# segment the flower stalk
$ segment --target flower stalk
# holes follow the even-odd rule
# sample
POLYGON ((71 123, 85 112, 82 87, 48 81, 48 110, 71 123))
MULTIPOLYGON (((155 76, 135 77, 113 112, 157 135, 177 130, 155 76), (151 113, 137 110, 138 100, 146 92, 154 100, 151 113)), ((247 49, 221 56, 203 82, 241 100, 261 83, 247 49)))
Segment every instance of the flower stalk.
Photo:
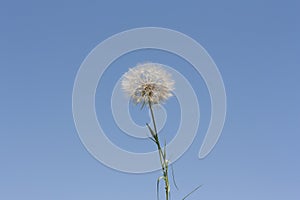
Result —
MULTIPOLYGON (((159 141, 158 134, 157 130, 156 125, 154 114, 151 101, 149 101, 149 107, 154 128, 154 133, 153 135, 153 131, 149 125, 147 123, 147 126, 149 129, 154 141, 155 141, 156 144, 158 149, 161 166, 163 174, 162 178, 164 179, 165 183, 165 192, 166 200, 169 200, 170 192, 170 187, 168 175, 168 161, 166 158, 166 149, 164 146, 164 152, 162 149, 159 141)), ((159 184, 159 180, 158 178, 158 182, 159 184)), ((157 192, 158 194, 158 191, 157 192)))

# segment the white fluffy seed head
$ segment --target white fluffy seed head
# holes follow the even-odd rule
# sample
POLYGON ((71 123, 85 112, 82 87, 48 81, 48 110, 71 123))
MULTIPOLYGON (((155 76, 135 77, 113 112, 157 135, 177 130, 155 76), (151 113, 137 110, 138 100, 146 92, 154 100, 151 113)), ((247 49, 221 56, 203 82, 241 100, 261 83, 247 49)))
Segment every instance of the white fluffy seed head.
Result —
POLYGON ((132 68, 127 72, 123 75, 122 86, 123 90, 130 96, 134 103, 139 104, 139 103, 146 104, 157 104, 161 103, 165 101, 172 96, 172 92, 174 89, 174 82, 172 79, 170 74, 161 67, 161 65, 153 63, 145 63, 132 68))

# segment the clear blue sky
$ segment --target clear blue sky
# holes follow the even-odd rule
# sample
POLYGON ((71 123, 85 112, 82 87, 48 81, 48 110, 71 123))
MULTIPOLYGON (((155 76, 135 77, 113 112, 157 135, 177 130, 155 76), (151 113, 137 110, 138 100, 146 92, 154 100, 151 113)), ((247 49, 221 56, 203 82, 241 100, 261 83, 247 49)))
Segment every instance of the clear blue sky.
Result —
MULTIPOLYGON (((204 186, 189 199, 220 200, 267 200, 298 200, 300 196, 300 144, 300 94, 299 90, 300 64, 299 52, 300 48, 299 2, 290 0, 284 1, 236 1, 196 1, 176 3, 172 1, 47 1, 1 1, 0 10, 0 186, 0 199, 10 200, 25 199, 61 200, 135 199, 155 200, 155 185, 159 172, 144 174, 126 174, 108 168, 93 158, 82 145, 75 128, 72 116, 72 90, 75 77, 81 63, 90 51, 103 40, 112 35, 125 30, 138 27, 151 26, 165 27, 183 32, 198 41, 210 54, 218 66, 223 78, 227 92, 228 108, 226 123, 221 137, 217 145, 207 158, 199 160, 197 156, 209 119, 209 98, 202 80, 186 68, 180 70, 190 78, 196 89, 202 111, 203 120, 197 137, 190 149, 174 165, 176 177, 180 190, 173 193, 173 199, 178 199, 200 183, 204 186)), ((108 93, 123 70, 118 70, 118 65, 146 61, 161 62, 168 64, 184 62, 177 57, 161 52, 148 50, 129 54, 116 61, 104 77, 106 83, 104 88, 99 87, 96 95, 99 118, 103 118, 103 112, 109 116, 103 128, 116 130, 110 119, 108 93)), ((145 146, 150 148, 149 141, 137 142, 118 132, 117 134, 108 136, 116 143, 133 151, 145 151, 141 147, 145 146)))

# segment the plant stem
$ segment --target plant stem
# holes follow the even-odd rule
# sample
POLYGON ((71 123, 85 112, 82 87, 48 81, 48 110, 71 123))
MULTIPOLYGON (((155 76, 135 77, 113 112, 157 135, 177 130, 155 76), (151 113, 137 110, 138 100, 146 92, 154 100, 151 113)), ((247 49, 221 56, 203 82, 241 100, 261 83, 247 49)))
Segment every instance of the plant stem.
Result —
POLYGON ((155 121, 154 114, 151 101, 149 101, 149 106, 150 110, 153 123, 154 127, 154 130, 157 135, 156 121, 155 123, 155 121))
POLYGON ((154 128, 155 134, 153 137, 157 145, 158 150, 163 173, 165 184, 166 196, 166 200, 169 200, 170 188, 168 176, 168 161, 167 161, 165 153, 163 152, 159 141, 157 129, 155 119, 153 110, 151 101, 149 101, 149 106, 151 114, 153 124, 154 128))

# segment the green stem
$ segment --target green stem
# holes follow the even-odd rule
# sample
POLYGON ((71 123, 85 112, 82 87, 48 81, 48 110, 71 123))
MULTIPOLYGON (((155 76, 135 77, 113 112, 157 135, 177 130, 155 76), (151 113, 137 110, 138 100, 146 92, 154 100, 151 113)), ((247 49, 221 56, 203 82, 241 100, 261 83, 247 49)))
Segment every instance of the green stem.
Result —
POLYGON ((157 146, 159 153, 160 160, 164 177, 165 184, 166 196, 166 200, 169 200, 170 188, 168 177, 168 164, 166 159, 166 155, 163 152, 158 138, 158 134, 156 124, 153 110, 151 101, 149 101, 149 106, 151 114, 153 124, 155 133, 155 136, 153 136, 157 145, 157 146))
POLYGON ((149 106, 150 110, 153 123, 154 127, 154 130, 157 135, 156 121, 155 123, 154 113, 152 108, 152 104, 149 100, 149 106))
POLYGON ((160 160, 162 166, 163 172, 164 170, 164 158, 163 160, 164 156, 159 142, 158 136, 158 132, 157 131, 155 119, 153 110, 152 105, 150 100, 149 102, 149 106, 151 114, 153 124, 155 133, 155 137, 154 138, 156 142, 158 148, 160 160))

